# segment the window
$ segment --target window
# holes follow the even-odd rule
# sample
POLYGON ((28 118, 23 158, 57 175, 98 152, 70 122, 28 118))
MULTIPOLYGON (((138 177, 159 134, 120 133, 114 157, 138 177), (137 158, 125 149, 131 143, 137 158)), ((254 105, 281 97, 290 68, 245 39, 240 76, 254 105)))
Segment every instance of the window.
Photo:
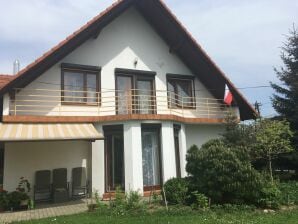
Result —
POLYGON ((155 73, 142 71, 122 69, 116 69, 116 99, 117 105, 116 109, 118 114, 152 114, 156 112, 155 96, 154 79, 155 73))
POLYGON ((175 154, 176 170, 176 177, 181 178, 181 172, 180 155, 179 139, 179 135, 181 127, 180 125, 174 125, 173 132, 174 130, 174 140, 175 154))
POLYGON ((117 187, 121 187, 123 190, 125 186, 124 162, 124 146, 123 129, 123 125, 113 125, 109 126, 104 126, 105 144, 105 184, 106 192, 115 191, 117 187))
POLYGON ((0 190, 3 186, 3 182, 4 168, 4 147, 2 143, 0 146, 0 190))
POLYGON ((160 186, 162 182, 161 167, 161 163, 160 136, 160 125, 151 125, 147 124, 149 125, 142 125, 142 153, 143 175, 143 183, 144 189, 145 191, 155 189, 155 186, 156 187, 160 186))
POLYGON ((62 84, 61 88, 62 92, 61 91, 62 100, 63 104, 79 104, 94 105, 98 105, 100 101, 100 84, 99 86, 100 80, 99 76, 100 68, 93 66, 83 66, 66 64, 68 65, 63 64, 62 69, 62 79, 61 84, 62 84))
POLYGON ((193 77, 185 76, 180 76, 168 75, 167 77, 168 97, 168 104, 170 108, 194 108, 195 106, 195 99, 193 83, 194 82, 193 77))

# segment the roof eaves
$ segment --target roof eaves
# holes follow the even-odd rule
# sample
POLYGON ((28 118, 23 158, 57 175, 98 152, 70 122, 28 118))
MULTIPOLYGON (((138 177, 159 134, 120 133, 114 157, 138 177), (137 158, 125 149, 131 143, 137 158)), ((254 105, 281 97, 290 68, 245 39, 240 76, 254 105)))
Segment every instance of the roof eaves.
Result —
POLYGON ((108 7, 103 11, 101 13, 94 17, 84 25, 70 35, 60 42, 55 46, 46 52, 19 72, 7 83, 0 89, 0 94, 2 94, 8 90, 10 85, 12 85, 14 81, 21 77, 27 72, 50 55, 54 53, 60 49, 63 46, 79 34, 81 33, 89 27, 95 22, 97 21, 105 15, 107 14, 123 2, 126 0, 117 0, 119 1, 113 3, 112 5, 108 7))

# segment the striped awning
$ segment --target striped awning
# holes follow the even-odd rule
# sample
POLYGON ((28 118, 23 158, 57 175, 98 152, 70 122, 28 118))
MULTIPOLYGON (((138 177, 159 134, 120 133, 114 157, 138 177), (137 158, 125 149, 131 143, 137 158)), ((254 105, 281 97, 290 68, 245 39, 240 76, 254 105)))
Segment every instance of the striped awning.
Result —
POLYGON ((3 142, 29 141, 34 141, 67 140, 96 140, 103 139, 103 135, 96 130, 92 124, 54 124, 56 123, 50 124, 27 124, 5 123, 0 123, 0 141, 3 142))

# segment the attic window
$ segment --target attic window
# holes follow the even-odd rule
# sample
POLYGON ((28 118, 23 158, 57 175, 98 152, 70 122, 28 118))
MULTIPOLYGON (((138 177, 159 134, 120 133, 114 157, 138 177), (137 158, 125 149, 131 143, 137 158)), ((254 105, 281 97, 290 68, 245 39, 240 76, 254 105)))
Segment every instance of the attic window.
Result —
POLYGON ((194 84, 194 78, 190 76, 176 75, 167 75, 168 100, 169 109, 170 108, 189 108, 191 109, 195 107, 195 103, 194 84))
POLYGON ((98 105, 100 101, 100 70, 90 69, 90 66, 73 65, 73 66, 62 64, 61 90, 62 104, 75 104, 98 105))

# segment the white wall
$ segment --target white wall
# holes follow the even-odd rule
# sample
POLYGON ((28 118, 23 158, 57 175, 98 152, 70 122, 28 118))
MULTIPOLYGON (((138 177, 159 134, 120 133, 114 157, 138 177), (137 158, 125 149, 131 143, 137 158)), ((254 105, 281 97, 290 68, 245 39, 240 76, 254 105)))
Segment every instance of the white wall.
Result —
POLYGON ((185 127, 185 124, 181 124, 181 128, 179 134, 179 147, 180 159, 181 177, 186 177, 187 175, 185 167, 186 167, 186 162, 187 144, 187 139, 185 127))
POLYGON ((142 157, 142 149, 141 130, 141 126, 140 122, 126 122, 124 125, 124 155, 125 177, 125 190, 127 191, 131 190, 138 191, 141 193, 143 192, 143 180, 142 157))
POLYGON ((20 176, 28 179, 32 186, 34 186, 35 171, 47 169, 50 170, 57 168, 68 168, 68 181, 71 181, 71 169, 77 167, 87 167, 90 160, 91 143, 86 141, 60 141, 58 142, 34 142, 12 143, 5 143, 5 152, 4 175, 4 189, 10 191, 14 191, 18 185, 20 176))
POLYGON ((221 137, 221 134, 223 134, 225 129, 224 125, 211 125, 200 124, 196 125, 185 125, 186 142, 186 146, 188 150, 190 147, 191 146, 195 144, 196 145, 199 147, 203 144, 207 142, 208 140, 216 138, 221 137))
POLYGON ((173 123, 171 122, 162 122, 161 133, 161 153, 162 161, 163 175, 163 179, 164 183, 169 179, 176 177, 176 160, 175 155, 176 157, 175 151, 174 140, 173 123))
MULTIPOLYGON (((156 78, 156 90, 167 90, 166 79, 166 74, 171 73, 183 75, 192 75, 192 73, 175 54, 169 53, 169 47, 139 13, 135 8, 130 8, 104 28, 96 39, 92 38, 83 44, 59 62, 30 84, 25 89, 46 89, 59 90, 56 92, 49 92, 45 95, 57 96, 45 100, 60 100, 60 95, 61 71, 60 64, 63 62, 90 65, 102 67, 101 76, 101 88, 103 92, 115 89, 115 81, 114 74, 115 68, 122 68, 154 71, 157 73, 156 78), (134 64, 135 59, 139 59, 136 68, 134 64)), ((115 114, 113 107, 114 103, 103 103, 101 108, 89 106, 64 106, 59 110, 59 102, 45 103, 45 105, 50 105, 50 108, 38 108, 46 111, 32 114, 59 115, 79 115, 83 116, 94 115, 108 115, 115 114), (108 108, 108 105, 113 106, 108 108)), ((197 97, 208 98, 212 98, 211 95, 196 77, 195 84, 195 90, 201 90, 197 92, 197 97)), ((167 109, 166 93, 160 93, 164 98, 162 103, 157 103, 159 113, 165 113, 163 110, 167 109)), ((109 101, 116 94, 112 91, 108 93, 102 93, 103 101, 109 97, 109 101)), ((192 112, 188 112, 190 117, 192 112)), ((19 94, 26 93, 21 91, 19 94)), ((42 105, 41 102, 36 105, 42 105)), ((42 95, 42 92, 37 93, 42 95)))

